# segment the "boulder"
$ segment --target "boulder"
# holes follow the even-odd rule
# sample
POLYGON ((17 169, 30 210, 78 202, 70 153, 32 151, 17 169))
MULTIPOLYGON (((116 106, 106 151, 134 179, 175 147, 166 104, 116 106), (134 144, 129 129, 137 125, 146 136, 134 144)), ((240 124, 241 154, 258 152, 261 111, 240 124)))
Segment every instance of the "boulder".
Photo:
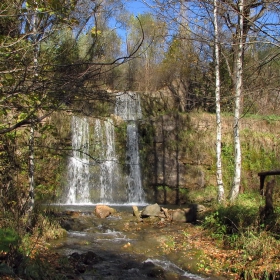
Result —
POLYGON ((156 217, 160 215, 161 211, 161 207, 156 203, 156 204, 146 206, 142 211, 141 216, 144 217, 156 216, 156 217))
POLYGON ((172 213, 172 221, 181 222, 187 222, 187 212, 184 211, 186 210, 180 209, 176 209, 178 210, 174 210, 172 213))
POLYGON ((99 218, 105 218, 116 212, 116 210, 106 205, 97 205, 95 209, 95 215, 99 218))
POLYGON ((175 210, 171 213, 172 217, 172 221, 183 222, 195 223, 197 220, 198 214, 202 213, 202 212, 206 211, 206 208, 202 205, 196 204, 194 204, 190 206, 190 208, 179 209, 175 210))
POLYGON ((167 208, 163 208, 162 206, 161 210, 163 211, 164 215, 167 220, 171 220, 172 219, 171 214, 170 214, 168 209, 167 208))
POLYGON ((140 213, 137 206, 132 206, 133 210, 133 214, 137 219, 138 221, 142 221, 141 216, 140 218, 140 213))

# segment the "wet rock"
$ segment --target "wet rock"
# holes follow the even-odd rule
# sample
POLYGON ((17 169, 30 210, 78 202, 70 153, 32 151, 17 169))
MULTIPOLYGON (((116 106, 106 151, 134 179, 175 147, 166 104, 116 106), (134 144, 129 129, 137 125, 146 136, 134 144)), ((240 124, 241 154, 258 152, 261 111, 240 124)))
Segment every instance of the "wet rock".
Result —
POLYGON ((81 258, 79 253, 75 252, 71 254, 70 257, 71 258, 77 261, 81 260, 79 259, 81 258))
POLYGON ((91 251, 89 251, 83 254, 82 255, 83 260, 84 264, 89 265, 95 264, 101 262, 99 261, 103 261, 103 258, 102 258, 93 252, 91 251))
POLYGON ((156 203, 156 204, 146 206, 143 210, 141 214, 141 217, 149 217, 153 216, 156 217, 160 215, 161 211, 161 210, 160 206, 156 203))
POLYGON ((88 251, 88 252, 80 254, 76 252, 75 252, 70 255, 70 259, 71 259, 77 263, 79 263, 85 265, 92 265, 100 262, 103 261, 103 258, 102 258, 93 252, 92 251, 88 251))
POLYGON ((73 225, 73 221, 72 221, 68 219, 62 219, 60 222, 61 227, 66 230, 68 231, 72 229, 73 225))
POLYGON ((105 218, 111 215, 112 214, 116 213, 116 210, 106 205, 97 205, 95 209, 95 215, 100 218, 105 218))
POLYGON ((144 270, 145 272, 148 277, 161 279, 165 279, 164 274, 164 269, 161 267, 157 266, 151 262, 146 262, 143 264, 144 270))
POLYGON ((140 218, 140 213, 137 206, 132 206, 133 210, 133 214, 137 219, 138 221, 142 221, 141 216, 140 218))
POLYGON ((83 274, 88 271, 91 271, 93 267, 93 265, 95 265, 99 263, 104 261, 104 259, 93 252, 92 251, 88 251, 88 252, 80 254, 76 252, 72 253, 69 257, 69 260, 73 267, 76 275, 83 274))
POLYGON ((83 224, 81 219, 69 217, 64 217, 64 218, 60 220, 60 223, 61 227, 67 231, 73 230, 80 231, 84 230, 88 227, 84 224, 83 224))
POLYGON ((76 273, 80 274, 78 273, 84 273, 85 272, 87 267, 83 264, 82 263, 78 263, 76 266, 76 273))
POLYGON ((79 218, 81 215, 81 213, 77 211, 67 211, 64 213, 68 216, 71 216, 73 218, 79 218))

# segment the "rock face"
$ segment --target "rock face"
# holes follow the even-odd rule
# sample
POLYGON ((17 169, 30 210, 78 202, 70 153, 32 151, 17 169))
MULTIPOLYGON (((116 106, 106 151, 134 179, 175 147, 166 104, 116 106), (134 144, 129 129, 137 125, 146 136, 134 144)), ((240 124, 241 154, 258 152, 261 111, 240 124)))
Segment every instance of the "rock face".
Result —
POLYGON ((189 202, 188 190, 201 189, 205 187, 208 183, 206 179, 205 167, 211 166, 211 160, 206 152, 208 148, 201 148, 199 145, 200 133, 204 132, 204 127, 208 128, 208 123, 202 123, 197 129, 199 133, 193 132, 190 136, 190 130, 196 130, 196 123, 192 123, 188 115, 181 115, 170 113, 171 114, 158 116, 153 118, 148 122, 141 123, 139 129, 139 134, 142 138, 140 142, 145 143, 145 152, 146 152, 144 165, 143 186, 145 190, 147 201, 154 202, 161 204, 184 204, 189 202))
POLYGON ((116 210, 106 205, 97 205, 94 212, 95 212, 95 215, 100 218, 105 218, 116 212, 116 210))

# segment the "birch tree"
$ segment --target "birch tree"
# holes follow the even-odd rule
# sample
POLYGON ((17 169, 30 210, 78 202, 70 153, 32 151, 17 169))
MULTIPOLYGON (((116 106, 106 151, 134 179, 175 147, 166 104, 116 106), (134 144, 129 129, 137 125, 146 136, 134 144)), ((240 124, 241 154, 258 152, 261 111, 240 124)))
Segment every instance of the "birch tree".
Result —
POLYGON ((255 28, 258 20, 260 20, 268 8, 268 2, 260 0, 258 1, 251 0, 227 1, 223 0, 224 10, 223 15, 226 25, 232 32, 232 39, 231 43, 232 47, 232 68, 229 67, 230 63, 227 62, 229 72, 231 75, 233 85, 234 101, 234 121, 233 125, 234 153, 234 176, 229 196, 229 200, 232 202, 238 197, 241 183, 241 175, 242 165, 241 146, 240 133, 242 112, 243 108, 243 83, 244 61, 245 46, 251 29, 255 37, 259 31, 260 32, 261 28, 255 28))
POLYGON ((222 159, 221 154, 222 132, 221 110, 220 99, 221 92, 220 77, 220 57, 219 38, 218 15, 218 0, 214 0, 214 9, 213 13, 214 17, 214 42, 215 64, 215 81, 216 113, 216 169, 217 167, 216 174, 218 190, 218 202, 220 203, 224 201, 224 189, 222 175, 222 159))
POLYGON ((233 182, 229 198, 233 202, 237 197, 239 193, 241 178, 241 154, 240 131, 240 123, 241 101, 242 90, 243 74, 243 49, 244 51, 243 42, 243 31, 244 17, 243 12, 244 8, 244 4, 243 0, 240 0, 238 4, 238 17, 237 40, 237 45, 236 60, 234 72, 236 73, 235 80, 235 96, 234 119, 234 125, 233 129, 234 137, 234 150, 235 154, 234 163, 235 164, 234 169, 234 175, 233 182))

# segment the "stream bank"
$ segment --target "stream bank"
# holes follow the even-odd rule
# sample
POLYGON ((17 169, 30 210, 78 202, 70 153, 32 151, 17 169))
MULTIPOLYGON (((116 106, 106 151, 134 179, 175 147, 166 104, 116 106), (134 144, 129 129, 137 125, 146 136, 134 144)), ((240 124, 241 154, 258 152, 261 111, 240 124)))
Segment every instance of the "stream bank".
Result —
POLYGON ((68 256, 68 259, 74 268, 75 276, 78 279, 88 280, 93 279, 128 279, 168 279, 172 280, 181 279, 209 279, 213 280, 220 279, 226 279, 216 276, 211 276, 211 271, 205 276, 199 271, 200 267, 198 263, 203 252, 199 247, 192 246, 192 239, 202 238, 200 230, 196 230, 196 226, 189 223, 180 223, 164 221, 156 217, 147 218, 140 221, 133 215, 132 206, 117 208, 116 213, 104 219, 97 218, 93 211, 95 207, 85 206, 81 209, 73 206, 71 208, 65 209, 60 213, 61 217, 62 225, 67 231, 67 237, 51 242, 50 249, 60 255, 68 256))

